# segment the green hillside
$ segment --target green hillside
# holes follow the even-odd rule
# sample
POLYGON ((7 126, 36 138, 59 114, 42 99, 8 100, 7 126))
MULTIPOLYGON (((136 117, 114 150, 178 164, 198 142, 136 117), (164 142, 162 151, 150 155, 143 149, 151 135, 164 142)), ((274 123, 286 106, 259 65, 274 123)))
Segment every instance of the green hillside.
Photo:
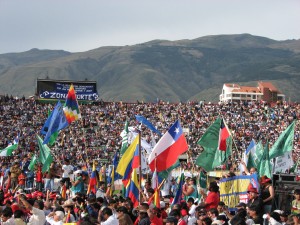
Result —
POLYGON ((115 101, 119 100, 128 101, 154 101, 158 98, 170 102, 180 101, 195 100, 217 101, 224 83, 233 82, 241 84, 256 84, 257 80, 270 81, 293 101, 300 101, 300 95, 300 40, 277 41, 248 34, 239 35, 225 35, 207 36, 191 40, 168 41, 164 40, 156 40, 137 45, 116 47, 103 47, 85 52, 77 53, 72 53, 61 51, 33 49, 27 52, 0 54, 0 94, 24 95, 29 96, 35 93, 36 78, 43 78, 73 80, 96 80, 100 97, 106 101, 115 101))

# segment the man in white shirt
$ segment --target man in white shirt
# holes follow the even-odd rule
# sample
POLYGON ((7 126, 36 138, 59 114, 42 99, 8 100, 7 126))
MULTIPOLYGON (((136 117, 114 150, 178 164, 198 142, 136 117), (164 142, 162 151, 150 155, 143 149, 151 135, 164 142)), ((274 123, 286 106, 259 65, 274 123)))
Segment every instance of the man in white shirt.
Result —
POLYGON ((35 200, 33 205, 30 204, 25 198, 24 194, 20 194, 19 197, 20 202, 25 206, 25 208, 30 210, 32 214, 27 225, 44 225, 46 221, 46 217, 44 211, 43 212, 44 204, 42 200, 35 200))
POLYGON ((63 225, 64 212, 60 211, 54 211, 56 212, 52 212, 47 216, 46 217, 47 222, 51 225, 63 225))
POLYGON ((102 210, 102 215, 105 221, 103 222, 99 221, 101 225, 119 225, 119 223, 118 219, 114 217, 111 209, 107 207, 102 210))
POLYGON ((71 187, 70 176, 73 172, 74 168, 70 163, 69 159, 65 159, 65 163, 62 167, 63 172, 62 175, 62 182, 67 184, 66 185, 67 189, 69 189, 71 187))

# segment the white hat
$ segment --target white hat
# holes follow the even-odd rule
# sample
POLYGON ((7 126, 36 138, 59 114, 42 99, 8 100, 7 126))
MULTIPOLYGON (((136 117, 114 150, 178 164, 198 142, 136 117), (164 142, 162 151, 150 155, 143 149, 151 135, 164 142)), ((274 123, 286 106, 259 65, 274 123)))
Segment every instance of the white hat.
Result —
POLYGON ((77 170, 73 173, 76 174, 82 174, 82 170, 77 170))
POLYGON ((161 208, 165 208, 165 202, 164 201, 160 201, 160 206, 161 208))
POLYGON ((64 212, 60 211, 56 211, 55 214, 55 215, 59 217, 59 220, 63 220, 64 216, 65 216, 64 212))

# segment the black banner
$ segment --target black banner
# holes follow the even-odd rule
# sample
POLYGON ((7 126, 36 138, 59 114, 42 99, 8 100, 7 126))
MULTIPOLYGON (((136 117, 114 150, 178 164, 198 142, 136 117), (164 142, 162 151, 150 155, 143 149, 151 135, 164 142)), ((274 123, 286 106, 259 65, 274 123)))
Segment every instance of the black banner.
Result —
POLYGON ((65 100, 67 96, 67 94, 71 84, 73 84, 76 94, 77 100, 80 101, 97 101, 99 97, 97 90, 96 83, 95 81, 79 81, 75 82, 71 81, 51 80, 37 80, 37 91, 38 99, 55 100, 65 100))

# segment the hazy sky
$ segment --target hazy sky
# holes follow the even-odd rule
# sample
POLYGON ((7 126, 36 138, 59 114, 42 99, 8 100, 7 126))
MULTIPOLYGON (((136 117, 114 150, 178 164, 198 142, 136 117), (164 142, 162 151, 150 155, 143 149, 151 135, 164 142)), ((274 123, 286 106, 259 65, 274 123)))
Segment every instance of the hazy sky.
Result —
POLYGON ((192 39, 208 35, 249 33, 253 35, 262 36, 277 40, 300 39, 300 0, 117 0, 0 0, 0 53, 17 52, 27 51, 32 48, 47 49, 60 49, 72 52, 86 51, 103 46, 130 45, 141 43, 156 39, 178 40, 183 39, 192 39))

